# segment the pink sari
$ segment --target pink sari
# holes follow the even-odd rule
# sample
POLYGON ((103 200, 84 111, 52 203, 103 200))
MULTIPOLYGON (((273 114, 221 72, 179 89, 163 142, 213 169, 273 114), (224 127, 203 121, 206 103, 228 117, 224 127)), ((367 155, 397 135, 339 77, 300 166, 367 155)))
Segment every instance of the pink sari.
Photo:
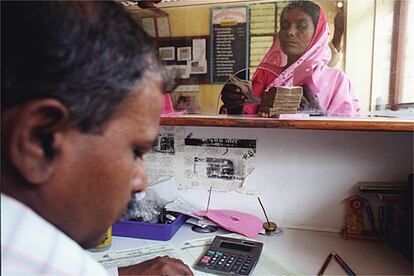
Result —
MULTIPOLYGON (((287 57, 283 52, 281 48, 278 33, 275 37, 271 47, 262 60, 252 79, 253 92, 256 97, 260 97, 263 91, 267 91, 270 87, 284 86, 307 85, 313 94, 317 96, 321 105, 329 116, 357 116, 361 115, 359 102, 355 95, 350 82, 343 71, 338 69, 328 67, 328 63, 331 57, 331 52, 329 46, 329 32, 325 16, 322 9, 320 9, 320 14, 315 32, 311 42, 306 51, 298 60, 283 71, 283 67, 287 64, 287 57)), ((244 113, 249 114, 257 114, 257 105, 248 104, 244 106, 244 113)))

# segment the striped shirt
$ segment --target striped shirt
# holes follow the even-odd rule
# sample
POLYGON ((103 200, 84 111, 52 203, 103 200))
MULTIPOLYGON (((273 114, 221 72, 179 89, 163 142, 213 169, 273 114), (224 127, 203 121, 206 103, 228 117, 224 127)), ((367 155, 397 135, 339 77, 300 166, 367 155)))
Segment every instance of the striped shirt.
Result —
POLYGON ((87 251, 82 248, 74 241, 54 226, 41 217, 25 205, 18 201, 1 193, 1 275, 69 275, 108 275, 107 271, 91 257, 87 251))

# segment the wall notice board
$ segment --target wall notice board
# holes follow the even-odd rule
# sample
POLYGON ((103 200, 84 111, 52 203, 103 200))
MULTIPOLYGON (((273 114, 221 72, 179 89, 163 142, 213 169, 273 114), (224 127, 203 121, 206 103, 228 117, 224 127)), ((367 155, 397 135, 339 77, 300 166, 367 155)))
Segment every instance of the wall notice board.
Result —
MULTIPOLYGON (((249 54, 247 44, 248 46, 249 34, 248 27, 249 15, 247 6, 239 6, 235 7, 218 7, 212 9, 211 17, 211 42, 212 46, 211 65, 211 83, 221 83, 226 81, 230 75, 248 67, 249 54)), ((243 75, 247 78, 248 74, 247 69, 243 75)))
POLYGON ((210 36, 193 36, 191 37, 178 37, 158 38, 158 46, 159 54, 161 59, 168 69, 178 71, 180 84, 206 84, 210 82, 210 68, 206 58, 210 55, 210 36))

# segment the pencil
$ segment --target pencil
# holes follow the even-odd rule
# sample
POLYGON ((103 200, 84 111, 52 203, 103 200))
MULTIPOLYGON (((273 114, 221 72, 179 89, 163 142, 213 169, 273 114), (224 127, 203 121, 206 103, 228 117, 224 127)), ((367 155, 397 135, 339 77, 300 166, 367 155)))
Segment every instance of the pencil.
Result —
POLYGON ((325 260, 325 261, 319 271, 317 275, 319 276, 323 274, 332 257, 332 253, 330 253, 325 260))
POLYGON ((348 275, 352 275, 354 276, 356 275, 352 270, 345 262, 337 253, 333 251, 332 254, 335 259, 342 268, 348 275))

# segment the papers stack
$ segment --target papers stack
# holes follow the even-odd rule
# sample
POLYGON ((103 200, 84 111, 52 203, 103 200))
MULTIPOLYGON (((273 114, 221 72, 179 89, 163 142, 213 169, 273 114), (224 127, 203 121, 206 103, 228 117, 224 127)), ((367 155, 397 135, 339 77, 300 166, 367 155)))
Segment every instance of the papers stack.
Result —
POLYGON ((164 208, 168 211, 177 212, 197 219, 201 219, 202 218, 194 214, 195 212, 203 210, 203 208, 202 207, 192 203, 188 202, 181 198, 177 198, 172 202, 168 203, 164 208))

